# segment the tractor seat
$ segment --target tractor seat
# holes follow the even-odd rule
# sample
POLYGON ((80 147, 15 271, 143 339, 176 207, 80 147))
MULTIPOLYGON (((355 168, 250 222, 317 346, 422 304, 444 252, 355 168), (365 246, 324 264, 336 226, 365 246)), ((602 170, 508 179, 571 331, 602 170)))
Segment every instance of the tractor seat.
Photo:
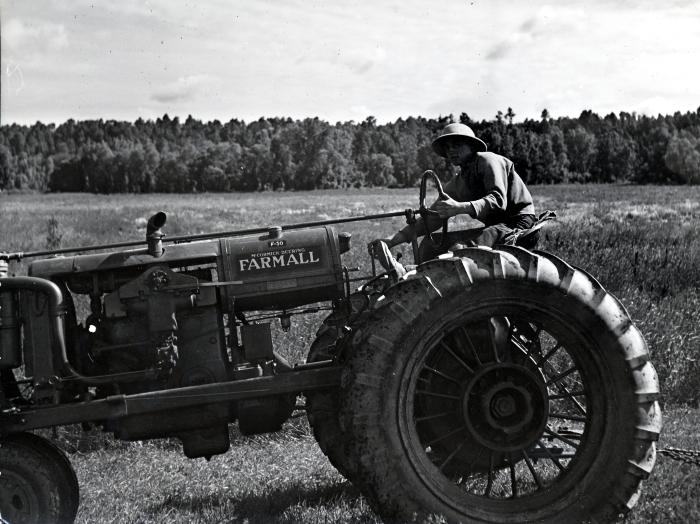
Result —
POLYGON ((529 229, 514 229, 504 240, 503 245, 516 245, 531 250, 536 248, 538 243, 540 230, 545 223, 557 217, 556 212, 550 210, 546 210, 539 215, 535 223, 529 229))

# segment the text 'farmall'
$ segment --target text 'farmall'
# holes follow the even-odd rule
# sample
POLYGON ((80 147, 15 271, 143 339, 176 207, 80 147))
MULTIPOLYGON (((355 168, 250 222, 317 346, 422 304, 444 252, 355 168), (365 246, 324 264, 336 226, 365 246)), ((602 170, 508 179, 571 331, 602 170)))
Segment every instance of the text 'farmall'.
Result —
POLYGON ((294 248, 281 251, 275 251, 256 253, 252 253, 247 257, 238 259, 239 268, 240 272, 268 269, 280 268, 301 265, 318 264, 321 260, 314 250, 305 248, 294 248))

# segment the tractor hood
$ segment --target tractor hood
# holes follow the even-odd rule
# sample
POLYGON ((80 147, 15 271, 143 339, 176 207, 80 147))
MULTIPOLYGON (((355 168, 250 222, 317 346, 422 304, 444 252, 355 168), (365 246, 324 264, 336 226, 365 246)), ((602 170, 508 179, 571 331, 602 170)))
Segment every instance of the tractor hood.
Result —
POLYGON ((52 258, 35 261, 29 265, 29 275, 49 279, 79 273, 143 267, 155 264, 177 265, 215 262, 219 251, 219 240, 213 241, 189 242, 185 244, 170 244, 165 246, 162 256, 156 257, 149 254, 147 249, 129 250, 115 252, 52 258))

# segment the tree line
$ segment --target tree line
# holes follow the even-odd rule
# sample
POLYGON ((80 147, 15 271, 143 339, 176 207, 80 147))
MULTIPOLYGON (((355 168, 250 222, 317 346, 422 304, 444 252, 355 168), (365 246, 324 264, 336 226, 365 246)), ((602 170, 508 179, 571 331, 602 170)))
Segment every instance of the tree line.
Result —
POLYGON ((602 117, 587 109, 577 118, 551 118, 545 109, 539 120, 529 119, 515 123, 515 112, 509 107, 505 113, 499 111, 492 120, 473 121, 466 113, 435 118, 411 117, 380 125, 372 116, 359 123, 351 122, 331 124, 319 119, 262 118, 248 123, 238 120, 204 122, 188 117, 184 122, 166 115, 153 121, 140 119, 132 122, 109 120, 67 121, 61 124, 0 125, 0 190, 66 191, 112 193, 289 190, 374 186, 415 187, 423 170, 433 169, 446 179, 452 168, 432 151, 430 144, 443 126, 456 120, 469 125, 489 146, 489 150, 512 158, 520 175, 529 184, 576 182, 619 182, 673 184, 700 184, 700 111, 653 117, 622 112, 602 117))

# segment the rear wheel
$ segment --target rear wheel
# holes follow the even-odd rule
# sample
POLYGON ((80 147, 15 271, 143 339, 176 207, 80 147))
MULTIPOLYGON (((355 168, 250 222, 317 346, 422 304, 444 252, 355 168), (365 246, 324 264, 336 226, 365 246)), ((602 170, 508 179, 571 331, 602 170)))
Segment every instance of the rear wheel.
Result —
POLYGON ((439 260, 420 265, 416 274, 389 290, 354 343, 343 390, 343 422, 350 431, 349 453, 358 460, 356 480, 378 513, 405 519, 437 513, 454 522, 549 522, 608 521, 627 511, 637 500, 639 486, 653 466, 660 423, 657 380, 643 340, 620 304, 589 276, 549 255, 535 255, 517 247, 505 250, 469 249, 459 253, 464 257, 439 260))
POLYGON ((0 443, 0 514, 5 521, 13 523, 32 524, 61 524, 74 522, 79 502, 79 491, 77 479, 74 471, 65 455, 55 446, 44 438, 28 433, 20 433, 3 438, 0 443))

